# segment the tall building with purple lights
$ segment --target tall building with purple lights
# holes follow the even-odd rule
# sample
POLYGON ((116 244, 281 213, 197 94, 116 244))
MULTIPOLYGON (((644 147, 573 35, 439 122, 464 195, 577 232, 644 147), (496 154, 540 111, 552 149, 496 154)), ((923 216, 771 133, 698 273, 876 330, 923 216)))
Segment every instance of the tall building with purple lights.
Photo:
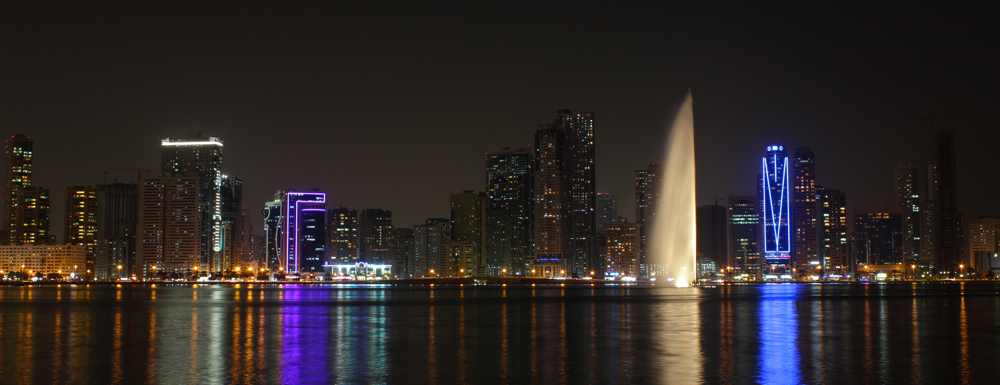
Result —
POLYGON ((760 191, 762 202, 763 239, 762 243, 769 272, 776 272, 790 273, 790 262, 792 231, 792 224, 790 219, 791 203, 791 182, 788 156, 783 147, 779 145, 767 146, 767 155, 762 158, 762 173, 760 191))
POLYGON ((326 201, 326 193, 311 191, 300 192, 288 191, 285 195, 283 210, 285 224, 284 247, 286 253, 283 261, 287 272, 311 273, 319 273, 323 271, 323 266, 326 253, 325 205, 326 201))

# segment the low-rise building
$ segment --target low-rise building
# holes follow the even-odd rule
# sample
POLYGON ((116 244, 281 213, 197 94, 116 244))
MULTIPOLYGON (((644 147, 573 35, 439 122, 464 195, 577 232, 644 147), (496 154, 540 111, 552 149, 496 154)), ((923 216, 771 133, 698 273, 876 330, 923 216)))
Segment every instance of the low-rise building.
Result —
POLYGON ((23 245, 6 245, 0 246, 0 271, 5 275, 12 271, 28 274, 40 273, 45 275, 58 273, 64 276, 75 277, 86 275, 87 245, 37 245, 25 244, 23 245))

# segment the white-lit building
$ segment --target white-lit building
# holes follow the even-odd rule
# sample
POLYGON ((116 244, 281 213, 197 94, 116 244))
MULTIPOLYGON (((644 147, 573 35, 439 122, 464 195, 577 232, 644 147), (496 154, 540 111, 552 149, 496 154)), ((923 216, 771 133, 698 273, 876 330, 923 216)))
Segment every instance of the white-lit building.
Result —
POLYGON ((23 245, 6 245, 0 246, 0 270, 4 276, 11 271, 22 272, 26 274, 40 273, 45 274, 59 273, 65 276, 82 276, 86 275, 87 245, 37 245, 25 244, 23 245))

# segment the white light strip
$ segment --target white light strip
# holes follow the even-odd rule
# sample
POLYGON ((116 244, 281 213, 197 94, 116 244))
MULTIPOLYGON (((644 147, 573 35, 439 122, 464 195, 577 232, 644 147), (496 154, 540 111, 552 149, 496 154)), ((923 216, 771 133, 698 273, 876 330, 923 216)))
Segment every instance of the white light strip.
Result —
POLYGON ((223 143, 219 142, 211 141, 187 142, 179 142, 161 141, 162 146, 184 146, 207 145, 214 145, 223 146, 223 143))

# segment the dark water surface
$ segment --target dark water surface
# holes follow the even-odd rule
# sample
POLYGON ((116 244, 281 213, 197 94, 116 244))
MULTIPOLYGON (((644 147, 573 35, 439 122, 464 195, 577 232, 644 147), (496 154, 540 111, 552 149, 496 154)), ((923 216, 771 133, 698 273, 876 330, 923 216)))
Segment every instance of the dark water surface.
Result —
POLYGON ((644 287, 564 287, 288 286, 86 286, 0 287, 0 383, 188 384, 239 383, 736 383, 1000 383, 1000 283, 910 283, 904 284, 781 284, 691 289, 644 287))

